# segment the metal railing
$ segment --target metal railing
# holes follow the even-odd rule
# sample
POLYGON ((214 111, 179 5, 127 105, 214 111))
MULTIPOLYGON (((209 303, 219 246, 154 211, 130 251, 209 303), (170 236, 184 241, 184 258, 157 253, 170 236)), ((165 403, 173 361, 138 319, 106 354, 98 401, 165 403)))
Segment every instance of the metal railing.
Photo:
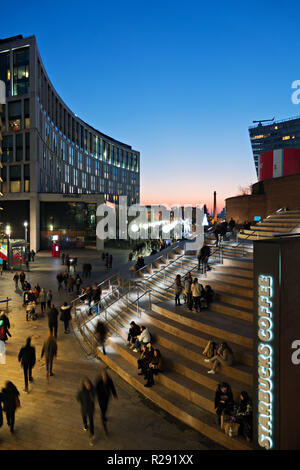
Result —
MULTIPOLYGON (((96 285, 99 287, 102 289, 102 288, 104 284, 108 284, 108 289, 110 290, 112 286, 116 284, 120 285, 120 277, 119 273, 117 273, 105 279, 100 283, 96 285), (116 282, 111 281, 115 278, 116 282)), ((82 300, 86 294, 87 293, 83 293, 71 301, 72 306, 76 308, 77 303, 82 301, 82 300)))
MULTIPOLYGON (((154 263, 159 261, 162 258, 169 259, 169 255, 170 251, 175 249, 181 242, 177 242, 171 247, 170 247, 169 251, 166 251, 166 253, 156 258, 148 264, 140 268, 136 271, 134 272, 137 274, 141 272, 145 269, 147 269, 147 268, 151 270, 152 273, 153 269, 153 265, 154 263)), ((159 254, 158 252, 157 254, 159 254)))

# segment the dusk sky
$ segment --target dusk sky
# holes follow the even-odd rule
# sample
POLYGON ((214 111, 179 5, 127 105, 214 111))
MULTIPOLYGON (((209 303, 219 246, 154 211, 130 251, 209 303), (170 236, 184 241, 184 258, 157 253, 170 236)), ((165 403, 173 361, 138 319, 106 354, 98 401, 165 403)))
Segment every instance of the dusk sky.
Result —
POLYGON ((246 186, 256 181, 256 176, 248 133, 252 120, 272 118, 279 120, 300 114, 300 106, 292 103, 292 82, 300 79, 300 42, 299 25, 300 3, 295 1, 183 1, 150 0, 106 1, 101 0, 40 2, 35 0, 27 2, 16 0, 13 5, 7 2, 1 6, 0 37, 35 35, 45 68, 57 92, 68 106, 81 118, 101 131, 130 145, 141 152, 141 202, 166 204, 205 203, 212 209, 213 191, 217 190, 219 210, 223 207, 225 198, 239 194, 239 186, 246 186))

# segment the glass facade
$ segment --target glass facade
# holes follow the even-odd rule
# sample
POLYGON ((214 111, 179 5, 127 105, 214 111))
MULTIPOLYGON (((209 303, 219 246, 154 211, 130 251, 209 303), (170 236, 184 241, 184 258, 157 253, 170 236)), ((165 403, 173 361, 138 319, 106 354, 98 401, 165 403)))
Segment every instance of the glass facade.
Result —
POLYGON ((7 192, 24 192, 76 194, 105 194, 108 201, 116 202, 120 194, 128 195, 128 203, 139 202, 139 153, 132 150, 130 146, 104 135, 81 120, 68 109, 50 83, 41 61, 34 37, 24 39, 17 38, 15 42, 0 42, 0 78, 6 83, 7 103, 2 110, 3 134, 3 162, 7 167, 7 192), (29 182, 30 164, 34 165, 34 179, 29 182), (21 176, 14 176, 16 169, 10 170, 10 166, 17 166, 21 176))

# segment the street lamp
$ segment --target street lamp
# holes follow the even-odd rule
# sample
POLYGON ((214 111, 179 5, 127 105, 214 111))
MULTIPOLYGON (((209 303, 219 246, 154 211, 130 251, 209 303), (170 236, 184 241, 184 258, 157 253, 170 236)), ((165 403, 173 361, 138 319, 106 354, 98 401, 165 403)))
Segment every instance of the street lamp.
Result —
POLYGON ((25 232, 25 241, 27 244, 28 232, 28 222, 26 221, 24 222, 25 232))

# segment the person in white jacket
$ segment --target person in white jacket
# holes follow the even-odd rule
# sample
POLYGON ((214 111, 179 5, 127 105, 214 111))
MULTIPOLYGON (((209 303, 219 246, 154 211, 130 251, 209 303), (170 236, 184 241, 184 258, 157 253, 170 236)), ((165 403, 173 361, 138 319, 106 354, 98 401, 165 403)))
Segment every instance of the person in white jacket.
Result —
POLYGON ((151 336, 148 329, 144 326, 141 326, 140 329, 141 329, 141 333, 138 337, 135 344, 135 349, 133 349, 134 352, 138 352, 141 344, 145 344, 146 345, 151 342, 151 336))
POLYGON ((200 301, 202 294, 202 288, 201 284, 198 283, 198 279, 196 278, 195 278, 193 284, 192 282, 191 288, 193 299, 193 303, 194 307, 197 312, 201 311, 201 305, 200 301))

